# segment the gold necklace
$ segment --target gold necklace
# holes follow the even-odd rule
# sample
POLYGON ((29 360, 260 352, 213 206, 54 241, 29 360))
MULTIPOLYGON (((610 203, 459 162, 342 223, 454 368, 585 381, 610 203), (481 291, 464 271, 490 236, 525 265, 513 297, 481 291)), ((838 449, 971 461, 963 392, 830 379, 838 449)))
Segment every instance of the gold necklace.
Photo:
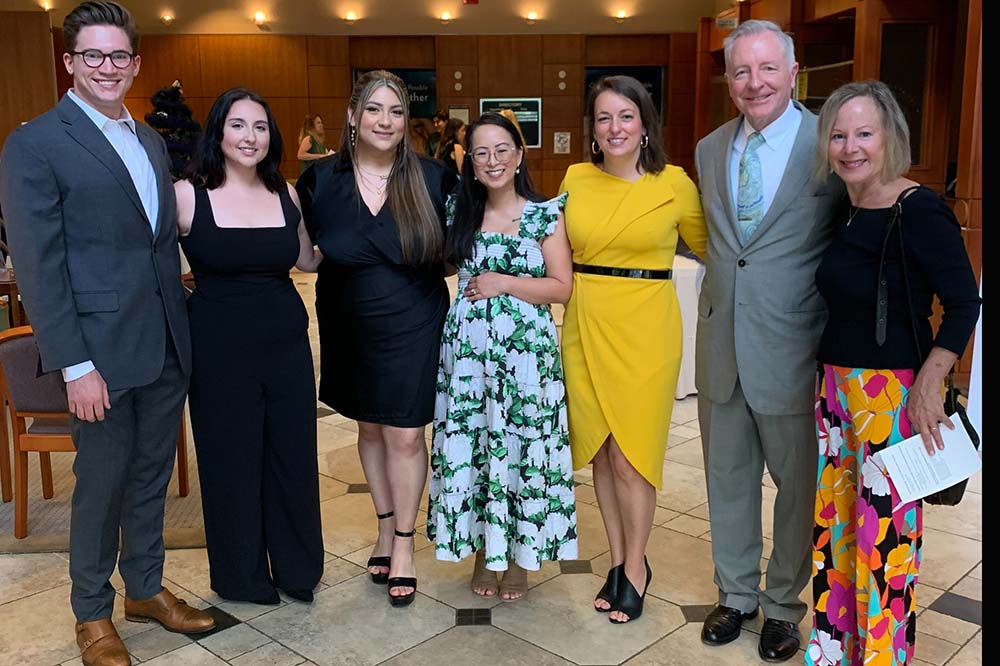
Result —
POLYGON ((853 206, 849 206, 850 211, 846 226, 849 227, 855 217, 862 209, 860 206, 856 208, 853 206))
POLYGON ((382 197, 388 185, 387 180, 383 180, 380 184, 371 181, 364 171, 359 171, 359 182, 367 189, 372 192, 378 197, 382 197))
POLYGON ((360 163, 355 164, 359 170, 365 174, 371 177, 376 177, 383 181, 387 181, 390 177, 392 170, 387 174, 383 175, 373 171, 370 171, 362 166, 360 163))

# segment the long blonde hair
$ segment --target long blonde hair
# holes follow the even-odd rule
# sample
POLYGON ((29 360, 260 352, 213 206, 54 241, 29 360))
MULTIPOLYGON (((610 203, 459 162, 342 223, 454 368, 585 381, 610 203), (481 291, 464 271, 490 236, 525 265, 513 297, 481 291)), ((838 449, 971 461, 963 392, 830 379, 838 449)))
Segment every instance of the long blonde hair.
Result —
POLYGON ((306 116, 300 129, 298 140, 300 144, 307 135, 311 137, 318 142, 322 143, 325 139, 325 128, 323 135, 317 135, 315 128, 315 120, 318 118, 322 119, 321 114, 310 114, 306 116))
MULTIPOLYGON (((360 76, 354 86, 348 105, 351 117, 357 122, 364 107, 378 88, 387 87, 399 98, 404 114, 404 129, 389 176, 387 190, 387 202, 395 220, 401 244, 404 261, 412 265, 440 262, 443 256, 444 235, 439 217, 430 197, 419 158, 412 149, 409 136, 409 98, 403 81, 396 75, 384 70, 373 70, 360 76)), ((342 134, 339 153, 349 156, 352 164, 356 164, 356 130, 352 133, 349 121, 342 134)), ((356 189, 360 201, 361 195, 356 182, 356 189)))

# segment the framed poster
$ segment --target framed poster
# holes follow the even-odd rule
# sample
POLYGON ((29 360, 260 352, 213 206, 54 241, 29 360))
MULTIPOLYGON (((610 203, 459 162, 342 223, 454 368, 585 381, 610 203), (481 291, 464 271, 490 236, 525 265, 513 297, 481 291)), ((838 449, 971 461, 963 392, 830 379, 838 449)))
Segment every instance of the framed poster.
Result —
POLYGON ((456 106, 448 106, 448 112, 449 118, 455 118, 460 120, 467 125, 470 121, 470 108, 466 105, 460 105, 456 106))
POLYGON ((497 112, 506 108, 511 110, 517 119, 524 137, 526 148, 541 148, 541 98, 481 98, 480 103, 480 114, 487 112, 497 112))
MULTIPOLYGON (((431 118, 436 111, 436 69, 416 69, 394 68, 388 70, 400 77, 405 84, 409 98, 409 110, 411 118, 431 118)), ((353 69, 353 80, 357 81, 359 77, 370 69, 353 69)))
POLYGON ((554 139, 553 154, 571 154, 571 132, 559 131, 554 133, 554 139))
MULTIPOLYGON (((651 96, 657 111, 661 118, 665 118, 664 99, 664 80, 665 68, 658 66, 626 66, 622 67, 585 67, 584 96, 584 106, 591 87, 602 77, 613 75, 625 75, 636 79, 644 86, 651 96)), ((587 112, 586 107, 583 114, 587 112)))

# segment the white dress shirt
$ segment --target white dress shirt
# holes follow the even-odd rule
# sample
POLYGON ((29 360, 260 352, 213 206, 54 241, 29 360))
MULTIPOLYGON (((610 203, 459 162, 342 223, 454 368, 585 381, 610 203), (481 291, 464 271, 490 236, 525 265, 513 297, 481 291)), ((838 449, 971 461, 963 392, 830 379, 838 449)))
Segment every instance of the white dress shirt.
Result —
MULTIPOLYGON (((109 142, 121 159, 130 175, 140 199, 149 224, 155 234, 159 203, 156 176, 151 163, 137 135, 135 123, 127 109, 123 106, 121 116, 116 120, 105 115, 80 98, 70 89, 66 94, 94 123, 109 142)), ((68 382, 79 378, 95 369, 91 360, 62 369, 64 381, 68 382)))
MULTIPOLYGON (((761 131, 764 141, 756 150, 760 161, 763 184, 764 216, 772 203, 785 171, 801 121, 801 113, 790 100, 786 109, 779 117, 761 131)), ((740 130, 736 133, 730 157, 729 174, 734 211, 738 206, 739 164, 750 134, 756 132, 744 117, 740 130)))

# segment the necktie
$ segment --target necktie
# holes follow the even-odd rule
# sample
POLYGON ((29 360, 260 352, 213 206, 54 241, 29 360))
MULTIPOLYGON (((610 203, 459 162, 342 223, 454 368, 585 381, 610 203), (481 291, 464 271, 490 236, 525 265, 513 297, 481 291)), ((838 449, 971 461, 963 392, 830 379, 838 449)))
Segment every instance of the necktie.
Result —
POLYGON ((746 147, 740 159, 737 206, 738 225, 741 233, 741 242, 745 244, 759 226, 764 215, 764 207, 762 173, 760 159, 757 153, 757 148, 764 143, 764 137, 758 132, 754 132, 748 138, 746 147))

